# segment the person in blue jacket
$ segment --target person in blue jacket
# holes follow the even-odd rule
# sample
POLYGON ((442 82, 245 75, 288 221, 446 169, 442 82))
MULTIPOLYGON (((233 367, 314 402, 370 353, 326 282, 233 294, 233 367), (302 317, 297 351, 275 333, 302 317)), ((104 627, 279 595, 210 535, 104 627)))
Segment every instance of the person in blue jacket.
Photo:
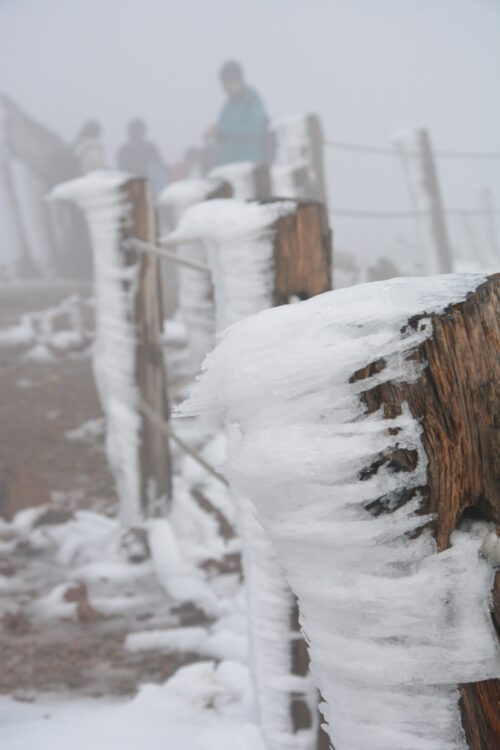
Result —
POLYGON ((215 139, 217 147, 217 160, 218 164, 248 161, 256 163, 263 163, 272 160, 272 137, 268 128, 269 120, 263 102, 255 89, 245 83, 243 69, 237 61, 231 60, 222 65, 219 75, 222 86, 228 97, 220 113, 216 124, 207 131, 206 135, 215 139))

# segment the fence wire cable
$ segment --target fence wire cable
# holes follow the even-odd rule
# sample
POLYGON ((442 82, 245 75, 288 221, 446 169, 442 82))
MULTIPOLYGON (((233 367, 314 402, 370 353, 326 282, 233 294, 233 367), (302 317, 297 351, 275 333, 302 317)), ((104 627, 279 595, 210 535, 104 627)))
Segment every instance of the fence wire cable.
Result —
MULTIPOLYGON (((323 144, 328 148, 363 153, 369 153, 381 155, 400 156, 394 148, 388 147, 367 145, 343 142, 326 139, 323 144)), ((442 150, 434 150, 434 154, 437 158, 454 159, 487 160, 496 160, 500 159, 500 152, 485 152, 442 150)), ((412 155, 419 155, 415 152, 408 152, 412 155)))
POLYGON ((166 239, 160 241, 162 247, 134 238, 130 238, 124 243, 126 248, 135 250, 144 253, 150 253, 156 256, 199 271, 210 276, 211 272, 208 266, 194 259, 183 257, 170 250, 166 249, 166 246, 171 246, 183 244, 194 241, 190 239, 185 239, 177 241, 170 241, 166 239))
MULTIPOLYGON (((335 216, 349 218, 397 219, 420 218, 428 217, 428 212, 422 211, 400 210, 402 211, 380 210, 336 209, 330 209, 330 215, 335 216)), ((496 209, 492 209, 491 211, 478 209, 445 209, 444 213, 451 216, 466 217, 500 215, 500 210, 496 209)))
POLYGON ((171 439, 187 454, 191 457, 212 476, 227 487, 229 486, 228 480, 211 465, 196 451, 183 440, 172 428, 170 424, 156 414, 143 399, 140 399, 139 406, 144 415, 160 429, 167 437, 171 439))

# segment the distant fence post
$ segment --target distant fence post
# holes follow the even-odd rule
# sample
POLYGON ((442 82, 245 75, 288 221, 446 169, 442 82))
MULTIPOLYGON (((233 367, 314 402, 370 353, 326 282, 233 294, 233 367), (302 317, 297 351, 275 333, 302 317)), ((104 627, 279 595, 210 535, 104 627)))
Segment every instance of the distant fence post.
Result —
POLYGON ((417 214, 417 224, 419 228, 419 242, 423 245, 422 249, 429 259, 427 273, 451 273, 453 269, 453 259, 449 241, 440 188, 429 132, 423 128, 406 133, 396 134, 393 140, 402 159, 410 194, 410 199, 417 214), (430 251, 430 245, 434 245, 434 258, 430 251), (425 229, 422 233, 422 224, 425 229))
POLYGON ((102 172, 59 185, 51 194, 54 199, 72 200, 82 208, 88 221, 93 246, 96 307, 96 335, 94 351, 94 372, 98 391, 106 420, 106 445, 109 462, 116 481, 120 504, 119 513, 123 526, 132 527, 149 518, 165 515, 169 507, 171 496, 171 464, 167 438, 160 426, 145 415, 147 409, 164 421, 168 415, 166 381, 161 340, 163 317, 158 257, 151 254, 137 253, 126 241, 132 238, 156 244, 156 222, 151 184, 146 179, 120 174, 102 172))
POLYGON ((277 155, 271 171, 272 191, 274 196, 317 201, 326 205, 328 203, 324 163, 324 138, 320 119, 317 114, 309 114, 297 117, 286 118, 276 123, 274 127, 277 139, 277 155))

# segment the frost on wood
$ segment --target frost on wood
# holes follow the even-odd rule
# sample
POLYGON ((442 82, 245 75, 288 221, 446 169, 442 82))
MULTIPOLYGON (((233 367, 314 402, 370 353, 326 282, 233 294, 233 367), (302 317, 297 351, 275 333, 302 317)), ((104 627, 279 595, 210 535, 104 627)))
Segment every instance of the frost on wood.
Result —
POLYGON ((327 293, 300 304, 268 310, 231 328, 206 362, 206 371, 184 408, 185 412, 215 411, 234 424, 227 472, 233 486, 250 498, 274 544, 300 606, 302 626, 310 645, 311 669, 324 700, 323 712, 336 750, 460 750, 495 746, 474 744, 466 713, 460 714, 458 685, 483 681, 480 686, 498 685, 493 678, 500 678, 500 656, 490 611, 494 569, 480 554, 482 536, 454 526, 467 505, 481 504, 485 515, 499 524, 498 490, 493 437, 498 401, 494 396, 496 359, 492 353, 498 345, 498 280, 466 275, 385 281, 327 293), (469 443, 490 451, 490 465, 470 466, 469 443), (480 399, 496 413, 482 415, 483 432, 478 436, 473 407, 480 399), (446 351, 446 366, 441 375, 433 358, 446 351), (453 486, 462 487, 463 497, 453 497, 453 486), (466 471, 473 477, 469 485, 463 478, 466 471), (461 431, 460 415, 467 429, 461 431))
MULTIPOLYGON (((317 708, 317 694, 308 674, 308 660, 301 659, 302 635, 295 621, 296 603, 267 534, 256 517, 254 508, 242 492, 235 495, 239 518, 239 531, 242 538, 244 571, 249 607, 249 624, 252 662, 260 724, 270 750, 309 750, 315 747, 318 727, 317 708)), ((272 306, 275 298, 275 227, 278 220, 293 213, 296 207, 294 203, 249 204, 235 199, 199 204, 186 213, 178 229, 179 236, 203 236, 214 283, 218 332, 249 315, 272 306)))
MULTIPOLYGON (((166 272, 176 274, 178 279, 178 308, 181 319, 185 322, 188 333, 189 356, 189 369, 193 375, 199 372, 203 358, 213 348, 215 332, 213 289, 212 282, 209 276, 197 270, 184 266, 173 267, 170 263, 166 272)), ((158 204, 168 215, 168 223, 170 230, 174 230, 179 224, 185 212, 193 205, 223 194, 229 186, 218 179, 193 179, 177 181, 166 188, 159 197, 158 204)), ((179 256, 207 264, 205 247, 201 241, 194 241, 181 244, 176 249, 179 256)))
POLYGON ((215 292, 216 327, 219 332, 232 323, 261 310, 268 308, 273 304, 274 234, 273 225, 276 220, 293 212, 295 206, 290 202, 279 202, 262 205, 235 200, 214 200, 198 204, 187 211, 173 237, 193 236, 202 238, 212 273, 215 292))
POLYGON ((210 172, 210 178, 222 179, 231 185, 234 198, 241 200, 265 200, 271 197, 271 188, 269 175, 269 171, 267 165, 257 165, 251 162, 241 162, 222 165, 215 168, 210 172))
POLYGON ((290 116, 273 124, 273 129, 276 135, 277 143, 277 154, 271 170, 272 193, 277 197, 316 200, 326 204, 326 192, 323 162, 323 139, 319 118, 315 115, 304 115, 290 116))
POLYGON ((155 409, 166 416, 164 373, 155 356, 156 334, 160 333, 162 317, 157 288, 156 258, 125 253, 124 241, 135 232, 139 238, 151 241, 151 229, 154 225, 154 216, 135 216, 132 198, 135 190, 143 191, 146 187, 143 181, 120 173, 98 172, 58 186, 51 194, 53 199, 72 200, 82 208, 88 220, 94 253, 96 328, 94 351, 94 373, 100 399, 106 418, 106 446, 108 458, 116 481, 120 503, 120 519, 126 527, 135 525, 145 518, 164 514, 170 491, 168 450, 164 436, 140 414, 140 398, 156 396, 155 409))

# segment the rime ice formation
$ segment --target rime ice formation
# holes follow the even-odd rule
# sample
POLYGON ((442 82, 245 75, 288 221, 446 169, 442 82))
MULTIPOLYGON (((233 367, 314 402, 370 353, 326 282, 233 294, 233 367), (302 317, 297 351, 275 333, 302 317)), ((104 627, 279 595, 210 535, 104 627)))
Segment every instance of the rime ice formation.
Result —
MULTIPOLYGON (((271 542, 256 516, 254 507, 243 493, 235 493, 243 551, 243 561, 249 609, 250 646, 259 722, 269 750, 313 750, 316 742, 317 724, 317 693, 309 677, 292 676, 292 640, 300 635, 292 631, 292 617, 295 601, 271 542), (294 734, 291 707, 293 697, 298 697, 307 705, 311 718, 311 727, 294 734)), ((203 236, 214 282, 217 328, 219 332, 231 324, 272 305, 274 284, 272 224, 281 216, 293 210, 293 204, 285 202, 262 205, 245 203, 237 200, 220 200, 194 206, 184 215, 178 230, 179 235, 203 236)))
POLYGON ((293 203, 279 202, 268 204, 247 203, 234 199, 210 200, 196 205, 185 212, 176 232, 171 237, 195 236, 202 238, 211 270, 215 291, 216 325, 218 333, 232 323, 272 305, 273 285, 273 240, 272 225, 281 216, 294 211, 293 203))
MULTIPOLYGON (((285 118, 273 124, 273 128, 276 134, 278 145, 277 155, 271 170, 272 186, 272 192, 275 196, 302 199, 309 197, 304 193, 304 188, 297 185, 295 177, 297 171, 302 170, 312 171, 311 166, 310 141, 308 129, 308 118, 302 114, 285 118)), ((315 175, 311 173, 310 178, 314 183, 315 175)))
POLYGON ((221 179, 227 182, 231 185, 233 192, 233 197, 240 200, 252 200, 257 198, 256 192, 255 173, 256 165, 251 162, 238 162, 219 166, 212 169, 209 174, 210 178, 221 179))
MULTIPOLYGON (((194 374, 198 373, 204 356, 213 348, 215 332, 213 289, 211 278, 197 270, 181 265, 175 269, 178 277, 178 296, 180 317, 185 322, 188 334, 189 355, 189 369, 194 374)), ((174 182, 161 193, 158 200, 158 205, 168 207, 171 216, 172 230, 178 226, 185 212, 193 205, 206 200, 221 184, 220 180, 194 178, 174 182)), ((202 242, 193 241, 179 245, 176 253, 181 257, 193 259, 206 264, 206 252, 202 242)))
POLYGON ((130 219, 131 207, 122 188, 130 178, 127 174, 108 172, 95 172, 88 176, 57 186, 50 196, 55 199, 71 200, 77 203, 85 213, 88 221, 94 252, 96 330, 93 359, 94 374, 102 407, 106 416, 106 449, 116 482, 120 504, 120 519, 125 526, 133 526, 141 521, 140 479, 138 462, 141 418, 138 409, 138 395, 135 383, 135 364, 136 331, 128 313, 133 306, 138 282, 139 264, 125 266, 122 246, 122 228, 130 219))
POLYGON ((381 413, 368 414, 360 398, 361 391, 389 379, 416 380, 421 372, 407 355, 432 333, 430 318, 424 318, 416 329, 403 327, 411 315, 443 311, 448 304, 461 301, 485 279, 477 275, 447 276, 419 279, 398 279, 338 290, 295 305, 267 310, 230 328, 205 363, 205 371, 182 410, 186 414, 210 411, 222 414, 232 425, 227 474, 234 489, 249 496, 273 544, 300 605, 302 626, 310 645, 311 670, 325 702, 322 708, 336 750, 466 750, 459 714, 457 683, 500 677, 500 656, 489 610, 494 567, 478 554, 482 539, 462 531, 453 532, 451 549, 438 553, 430 531, 408 536, 425 524, 427 517, 416 515, 420 500, 418 495, 391 514, 374 516, 367 509, 368 503, 405 487, 417 487, 426 483, 426 457, 419 434, 421 429, 407 410, 394 419, 385 419, 381 413), (414 473, 391 473, 384 468, 360 482, 360 474, 379 454, 396 445, 419 452, 414 473), (350 382, 352 373, 383 356, 388 365, 368 380, 350 382))

